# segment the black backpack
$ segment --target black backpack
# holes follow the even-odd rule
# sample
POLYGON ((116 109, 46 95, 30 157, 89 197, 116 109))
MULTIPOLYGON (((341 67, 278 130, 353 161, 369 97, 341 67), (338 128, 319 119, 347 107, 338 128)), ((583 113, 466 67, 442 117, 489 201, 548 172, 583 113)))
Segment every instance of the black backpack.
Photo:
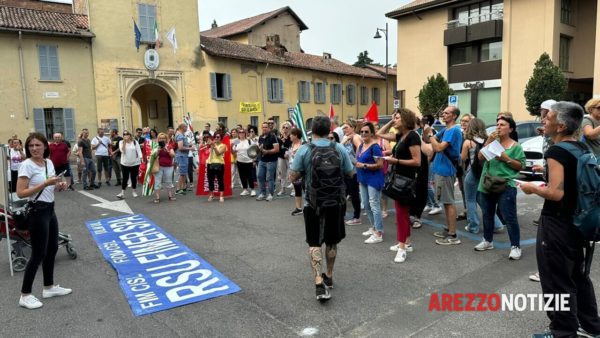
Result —
POLYGON ((329 146, 325 147, 318 147, 311 143, 309 146, 311 153, 310 159, 311 163, 311 182, 307 189, 309 205, 313 208, 318 216, 321 208, 343 205, 346 201, 345 197, 346 195, 344 177, 342 170, 342 155, 337 151, 335 143, 331 142, 329 146))
POLYGON ((478 142, 474 141, 476 145, 475 150, 475 155, 472 163, 470 163, 471 171, 473 172, 474 176, 477 180, 479 180, 481 176, 483 168, 482 162, 483 161, 479 160, 478 155, 480 151, 483 147, 483 144, 478 142))

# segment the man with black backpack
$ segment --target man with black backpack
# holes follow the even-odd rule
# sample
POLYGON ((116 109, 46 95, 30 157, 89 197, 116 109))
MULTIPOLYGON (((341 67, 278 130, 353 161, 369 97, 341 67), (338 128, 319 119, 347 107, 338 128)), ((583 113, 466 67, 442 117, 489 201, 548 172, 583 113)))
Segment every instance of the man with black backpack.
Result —
POLYGON ((294 182, 302 177, 305 183, 306 190, 303 214, 305 223, 306 241, 309 246, 309 256, 316 286, 316 298, 321 302, 325 302, 331 298, 329 291, 333 286, 333 269, 337 253, 337 245, 345 236, 344 218, 346 210, 346 206, 344 177, 353 175, 353 168, 349 155, 341 144, 329 141, 327 137, 330 131, 331 123, 328 117, 318 116, 313 119, 311 143, 301 146, 298 150, 289 172, 290 181, 294 182), (324 242, 326 244, 325 253, 327 264, 327 271, 322 274, 323 257, 321 247, 324 242))
POLYGON ((598 227, 600 223, 598 216, 598 182, 600 175, 596 160, 583 143, 578 142, 575 135, 583 118, 583 110, 578 104, 563 101, 553 105, 543 121, 545 135, 552 139, 553 144, 545 153, 548 181, 547 186, 538 186, 532 183, 521 184, 522 191, 527 194, 536 194, 545 199, 538 228, 536 247, 537 262, 543 294, 568 294, 568 311, 549 311, 551 336, 546 333, 545 337, 573 337, 580 335, 588 337, 600 335, 600 320, 593 285, 589 276, 589 272, 593 251, 590 241, 597 241, 598 227), (594 199, 590 205, 584 205, 588 197, 594 199), (584 230, 590 230, 597 236, 591 236, 584 230), (588 195, 586 189, 591 189, 596 192, 588 195), (590 214, 594 219, 586 219, 590 214), (595 179, 596 183, 588 181, 595 179))

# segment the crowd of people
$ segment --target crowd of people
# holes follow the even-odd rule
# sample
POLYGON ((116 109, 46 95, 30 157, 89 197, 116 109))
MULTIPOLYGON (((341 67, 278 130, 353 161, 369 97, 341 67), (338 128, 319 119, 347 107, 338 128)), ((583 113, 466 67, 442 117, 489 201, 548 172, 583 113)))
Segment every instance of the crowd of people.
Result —
MULTIPOLYGON (((84 190, 99 189, 103 184, 111 185, 113 172, 121 190, 116 197, 122 200, 128 187, 137 198, 137 185, 141 183, 143 196, 152 196, 154 203, 160 203, 163 187, 170 202, 192 190, 199 150, 210 152, 206 161, 209 192, 208 201, 224 202, 225 174, 231 174, 231 185, 241 187, 240 196, 268 202, 287 193, 295 197, 291 216, 303 215, 318 300, 328 301, 333 283, 333 267, 337 253, 337 245, 345 236, 345 226, 369 225, 363 233, 366 244, 382 244, 385 232, 383 219, 388 217, 389 197, 385 195, 386 177, 400 176, 412 183, 413 198, 392 200, 395 212, 396 240, 390 248, 394 253, 394 262, 402 264, 415 249, 411 240, 411 231, 422 226, 422 215, 445 214, 445 229, 433 233, 439 246, 461 245, 456 223, 466 219, 465 231, 477 234, 483 229, 483 240, 473 247, 476 252, 494 249, 494 234, 507 230, 511 245, 508 258, 515 261, 521 258, 519 221, 517 215, 517 188, 528 194, 536 194, 546 199, 538 225, 538 236, 547 240, 538 244, 537 254, 539 275, 544 293, 577 293, 577 305, 573 310, 580 323, 574 326, 572 317, 552 314, 551 319, 556 332, 577 330, 579 325, 590 332, 600 332, 595 299, 580 299, 580 293, 593 297, 593 288, 588 276, 566 269, 581 264, 582 257, 572 253, 584 245, 574 230, 565 226, 573 212, 576 190, 574 162, 569 153, 552 146, 559 142, 572 142, 600 156, 600 99, 592 99, 585 105, 586 115, 580 106, 567 102, 545 101, 540 108, 543 125, 539 133, 545 135, 546 165, 533 170, 543 171, 547 184, 518 183, 517 176, 525 167, 525 155, 516 135, 516 124, 509 112, 498 113, 495 130, 488 135, 483 121, 452 106, 445 107, 439 117, 444 128, 433 128, 433 115, 418 116, 409 109, 397 109, 388 123, 380 126, 373 122, 349 119, 339 126, 337 120, 319 116, 313 119, 311 139, 308 143, 303 140, 303 132, 287 120, 278 129, 273 117, 259 126, 236 126, 230 130, 221 122, 214 131, 207 122, 202 132, 193 133, 185 123, 162 132, 147 128, 138 128, 135 132, 111 130, 109 137, 101 127, 90 141, 88 129, 83 129, 73 148, 60 133, 55 134, 51 143, 32 133, 24 147, 15 135, 10 141, 12 188, 21 197, 29 197, 41 188, 58 183, 32 179, 42 167, 37 157, 50 158, 52 173, 64 171, 68 181, 61 188, 73 190, 76 183, 81 182, 84 190), (69 159, 71 153, 76 154, 78 180, 73 179, 69 159), (464 212, 458 215, 455 200, 455 186, 460 190, 464 212), (498 156, 489 157, 484 150, 493 145, 502 148, 498 156), (321 246, 324 242, 327 267, 323 274, 321 246), (352 216, 345 220, 347 200, 352 206, 352 216), (319 175, 332 174, 341 176, 341 182, 334 177, 323 179, 319 175), (48 149, 39 154, 32 149, 46 145, 48 149), (564 254, 559 257, 548 254, 551 249, 564 254), (335 203, 329 204, 322 197, 327 195, 335 203), (578 318, 578 309, 587 315, 578 318), (230 161, 232 170, 224 168, 230 161)), ((31 308, 41 306, 39 301, 30 299, 30 284, 36 269, 28 267, 21 305, 31 308)), ((52 237, 58 226, 52 211, 47 211, 52 237)), ((55 288, 51 276, 44 265, 45 285, 55 288)), ((67 289, 56 289, 56 295, 67 294, 67 289)), ((31 259, 31 266, 41 263, 41 259, 31 259)), ((51 255, 54 248, 43 247, 51 255)))

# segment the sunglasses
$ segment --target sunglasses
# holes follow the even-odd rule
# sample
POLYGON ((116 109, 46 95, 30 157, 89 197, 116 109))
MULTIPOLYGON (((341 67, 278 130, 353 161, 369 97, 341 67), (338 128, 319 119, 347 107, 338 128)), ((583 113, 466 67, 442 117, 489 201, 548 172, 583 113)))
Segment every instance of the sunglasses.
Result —
POLYGON ((289 129, 289 127, 285 127, 284 125, 283 129, 289 129))
POLYGON ((360 130, 360 134, 368 134, 371 132, 368 130, 360 130))
POLYGON ((128 133, 124 133, 123 136, 129 136, 132 134, 128 133))

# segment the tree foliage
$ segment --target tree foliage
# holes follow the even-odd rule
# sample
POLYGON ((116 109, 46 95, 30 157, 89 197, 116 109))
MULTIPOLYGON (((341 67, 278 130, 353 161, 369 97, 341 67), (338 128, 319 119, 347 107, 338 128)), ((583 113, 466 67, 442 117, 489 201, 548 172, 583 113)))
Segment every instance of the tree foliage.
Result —
POLYGON ((535 64, 533 74, 530 78, 526 86, 524 93, 527 109, 531 115, 539 116, 540 112, 540 106, 542 102, 549 99, 553 99, 558 101, 564 99, 568 83, 567 80, 558 66, 554 65, 547 53, 543 53, 535 64))
POLYGON ((450 88, 446 79, 439 73, 435 75, 427 78, 427 82, 423 86, 419 92, 418 98, 419 102, 418 108, 422 115, 426 115, 429 114, 434 116, 446 106, 448 101, 448 96, 453 94, 453 92, 450 88))
POLYGON ((369 65, 373 64, 373 59, 371 59, 368 55, 368 51, 365 50, 364 52, 360 52, 357 58, 358 60, 353 65, 353 66, 365 68, 368 64, 369 65))

